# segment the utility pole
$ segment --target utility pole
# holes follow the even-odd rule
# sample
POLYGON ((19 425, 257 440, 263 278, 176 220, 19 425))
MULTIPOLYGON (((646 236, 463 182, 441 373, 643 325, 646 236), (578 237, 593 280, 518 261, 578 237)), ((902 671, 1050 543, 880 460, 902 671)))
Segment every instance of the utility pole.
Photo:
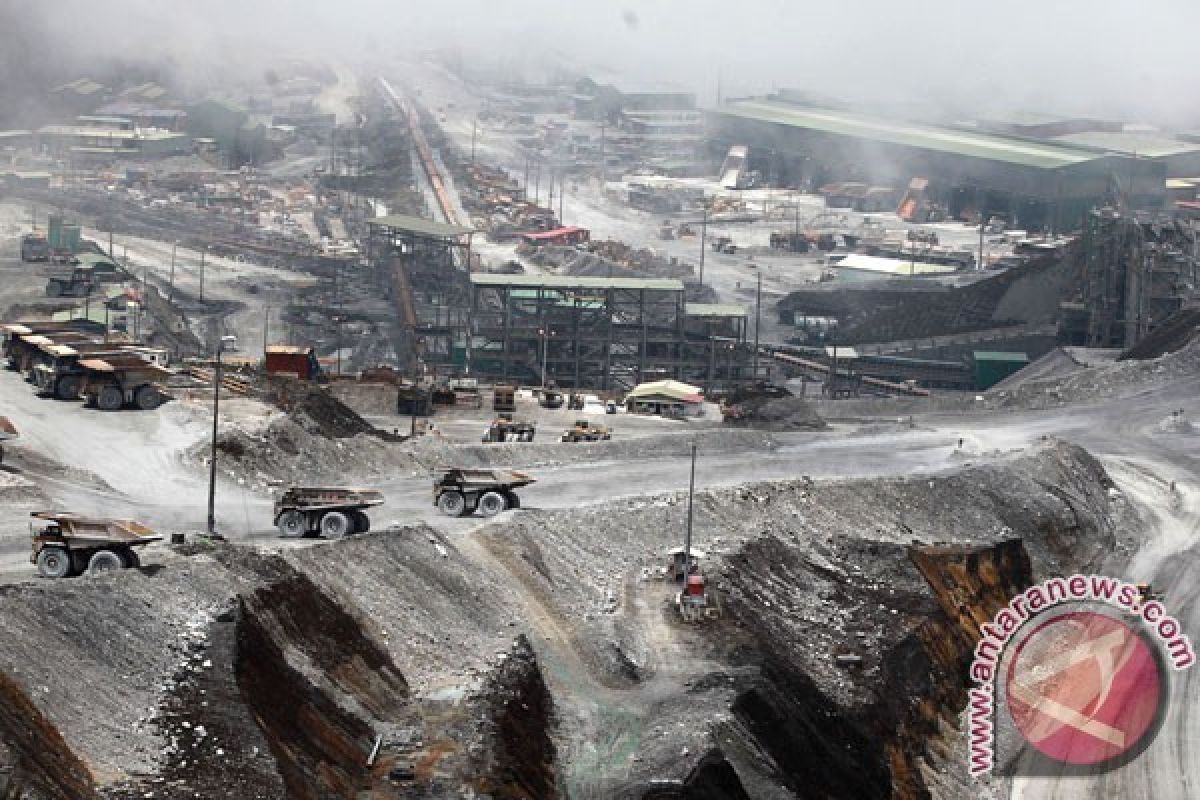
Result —
POLYGON ((205 269, 206 253, 208 249, 206 245, 201 251, 200 273, 199 288, 199 301, 202 305, 204 302, 204 287, 205 269))
POLYGON ((213 397, 213 416, 209 482, 207 504, 207 531, 210 537, 219 538, 216 531, 215 508, 215 494, 219 401, 223 351, 226 344, 234 338, 223 336, 218 341, 214 370, 213 397))
POLYGON ((979 234, 978 263, 977 270, 984 270, 984 229, 986 216, 984 212, 984 208, 981 195, 978 203, 980 220, 979 234))
POLYGON ((601 186, 602 192, 607 182, 606 171, 605 140, 605 135, 606 125, 600 124, 600 130, 601 134, 600 149, 601 186))
POLYGON ((684 571, 684 582, 686 588, 687 577, 690 571, 693 521, 693 503, 695 480, 695 470, 697 451, 697 446, 694 441, 691 445, 691 461, 689 487, 687 522, 684 549, 683 567, 684 571))
POLYGON ((758 375, 759 345, 759 332, 761 316, 761 295, 762 279, 761 266, 759 266, 757 274, 755 329, 753 363, 753 379, 757 381, 758 375))
POLYGON ((173 302, 173 295, 175 275, 176 253, 178 245, 178 241, 174 241, 172 245, 172 251, 170 269, 170 274, 168 300, 168 305, 173 302))
POLYGON ((702 210, 702 217, 700 243, 701 247, 699 269, 699 283, 703 285, 706 243, 706 237, 708 209, 706 204, 702 210))

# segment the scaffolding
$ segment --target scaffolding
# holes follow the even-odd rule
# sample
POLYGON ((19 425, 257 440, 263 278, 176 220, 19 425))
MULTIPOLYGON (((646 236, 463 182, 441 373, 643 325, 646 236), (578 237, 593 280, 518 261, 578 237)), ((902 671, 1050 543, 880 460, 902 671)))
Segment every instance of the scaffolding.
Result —
POLYGON ((1157 326, 1194 297, 1196 281, 1196 236, 1191 228, 1170 217, 1142 213, 1126 214, 1107 208, 1088 213, 1083 234, 1084 275, 1082 304, 1086 319, 1086 346, 1132 348, 1157 326))
POLYGON ((527 275, 471 274, 471 365, 475 374, 501 380, 609 390, 627 390, 641 382, 670 378, 713 388, 741 383, 751 379, 752 348, 747 345, 746 311, 742 307, 686 303, 683 284, 676 280, 527 275))
POLYGON ((390 215, 369 220, 370 232, 368 251, 383 288, 390 296, 400 321, 398 340, 394 345, 400 363, 408 363, 413 371, 420 363, 437 375, 468 371, 466 339, 467 338, 470 283, 466 266, 469 262, 472 229, 405 215, 390 215))

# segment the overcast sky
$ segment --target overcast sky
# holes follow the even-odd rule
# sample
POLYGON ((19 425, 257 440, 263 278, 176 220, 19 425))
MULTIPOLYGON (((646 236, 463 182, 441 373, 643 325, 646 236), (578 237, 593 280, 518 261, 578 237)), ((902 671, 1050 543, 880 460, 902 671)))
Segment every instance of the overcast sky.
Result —
POLYGON ((251 0, 0 0, 0 5, 50 18, 49 27, 63 36, 51 57, 85 53, 92 48, 128 53, 168 52, 182 65, 252 63, 273 48, 334 55, 355 63, 367 53, 400 55, 438 46, 458 46, 466 58, 544 64, 546 52, 559 52, 579 66, 609 68, 641 81, 684 83, 712 102, 719 74, 727 93, 752 93, 790 85, 828 94, 989 110, 1067 111, 1194 125, 1200 105, 1192 88, 1194 68, 1189 37, 1200 28, 1200 2, 1185 0, 1111 1, 1107 0, 1018 0, 999 3, 974 0, 739 0, 649 0, 614 2, 599 0, 251 0))

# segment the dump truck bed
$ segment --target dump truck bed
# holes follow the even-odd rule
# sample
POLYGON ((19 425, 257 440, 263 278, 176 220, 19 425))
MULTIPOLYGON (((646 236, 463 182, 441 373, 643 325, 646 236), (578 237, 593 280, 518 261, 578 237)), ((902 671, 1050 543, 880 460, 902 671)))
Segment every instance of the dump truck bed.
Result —
POLYGON ((277 509, 287 508, 308 509, 315 510, 327 508, 363 508, 384 504, 384 497, 380 491, 371 489, 336 487, 292 487, 285 491, 276 502, 277 509))
POLYGON ((31 517, 58 523, 62 531, 62 538, 68 541, 69 545, 83 547, 101 544, 121 544, 135 546, 151 543, 163 539, 155 531, 133 520, 89 517, 71 512, 36 511, 31 513, 31 517))
POLYGON ((482 489, 493 488, 513 489, 528 485, 536 481, 536 479, 524 473, 510 470, 445 467, 442 471, 442 481, 449 477, 457 484, 468 490, 476 488, 482 489))

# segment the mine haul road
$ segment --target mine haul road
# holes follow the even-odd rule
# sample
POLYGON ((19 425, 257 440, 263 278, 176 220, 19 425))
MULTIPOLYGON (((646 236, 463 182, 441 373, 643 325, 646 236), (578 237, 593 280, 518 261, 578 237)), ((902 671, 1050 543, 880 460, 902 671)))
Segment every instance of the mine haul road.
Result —
MULTIPOLYGON (((1130 580, 1150 580, 1166 593, 1168 609, 1195 640, 1200 632, 1197 543, 1200 502, 1197 435, 1160 433, 1157 423, 1177 408, 1200 416, 1200 378, 1147 387, 1123 399, 1046 410, 918 415, 911 428, 895 419, 854 432, 778 434, 778 448, 765 452, 701 452, 696 483, 702 488, 807 475, 817 479, 908 475, 943 471, 1023 448, 1048 435, 1083 445, 1100 458, 1147 524, 1138 551, 1120 557, 1113 571, 1130 580)), ((138 518, 163 531, 201 529, 205 518, 206 474, 181 462, 181 452, 208 437, 210 420, 203 408, 173 402, 154 412, 107 413, 37 397, 18 374, 0 370, 0 407, 22 431, 2 469, 33 481, 52 507, 138 518)), ((1045 778, 1016 780, 1012 798, 1188 798, 1197 796, 1199 698, 1194 669, 1174 676, 1171 706, 1165 726, 1150 750, 1118 771, 1091 780, 1045 778)), ((686 489, 689 464, 685 457, 651 457, 637 460, 601 461, 535 470, 539 481, 522 493, 527 508, 570 508, 625 497, 686 489)), ((219 528, 233 540, 271 549, 312 544, 280 541, 272 525, 270 498, 223 479, 218 492, 219 528)), ((467 537, 482 521, 442 517, 431 504, 428 479, 406 477, 380 483, 388 503, 376 513, 377 524, 426 522, 467 537)), ((27 503, 0 506, 0 581, 33 580, 28 560, 27 503)))

